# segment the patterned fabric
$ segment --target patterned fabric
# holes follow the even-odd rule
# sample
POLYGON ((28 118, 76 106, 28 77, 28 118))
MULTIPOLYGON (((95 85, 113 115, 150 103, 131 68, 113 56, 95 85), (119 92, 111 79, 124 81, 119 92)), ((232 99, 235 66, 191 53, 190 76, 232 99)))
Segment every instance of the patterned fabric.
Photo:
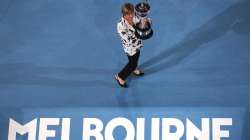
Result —
MULTIPOLYGON (((139 51, 142 46, 143 48, 142 41, 142 40, 137 38, 135 35, 135 30, 133 26, 132 26, 122 17, 120 21, 118 22, 117 27, 118 34, 120 35, 122 44, 124 50, 127 55, 132 56, 137 52, 139 51)), ((139 20, 135 18, 134 20, 134 24, 135 23, 139 20)))

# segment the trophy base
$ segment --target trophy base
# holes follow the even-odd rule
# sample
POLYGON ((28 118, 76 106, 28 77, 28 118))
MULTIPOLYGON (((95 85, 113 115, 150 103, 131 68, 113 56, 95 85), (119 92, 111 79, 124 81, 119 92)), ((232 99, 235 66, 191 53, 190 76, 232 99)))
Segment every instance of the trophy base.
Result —
POLYGON ((147 28, 142 28, 144 29, 140 28, 139 24, 136 24, 134 27, 136 31, 135 34, 137 38, 144 40, 146 40, 152 37, 153 33, 153 31, 150 24, 148 24, 147 28))
POLYGON ((136 31, 135 36, 136 34, 137 38, 144 40, 146 40, 152 37, 153 35, 153 30, 151 29, 148 31, 144 32, 140 32, 136 31))

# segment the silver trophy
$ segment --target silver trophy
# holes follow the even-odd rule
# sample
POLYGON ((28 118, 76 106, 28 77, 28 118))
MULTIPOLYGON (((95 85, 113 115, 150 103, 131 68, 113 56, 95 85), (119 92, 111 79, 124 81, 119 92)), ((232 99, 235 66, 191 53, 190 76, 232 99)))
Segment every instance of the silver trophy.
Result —
POLYGON ((136 29, 136 36, 141 39, 144 40, 148 39, 153 36, 153 31, 151 27, 151 23, 152 23, 150 19, 148 18, 148 14, 150 10, 150 6, 148 2, 146 1, 148 0, 142 0, 142 2, 141 2, 137 4, 136 4, 135 8, 135 12, 136 16, 139 20, 139 21, 135 26, 134 28, 136 29))

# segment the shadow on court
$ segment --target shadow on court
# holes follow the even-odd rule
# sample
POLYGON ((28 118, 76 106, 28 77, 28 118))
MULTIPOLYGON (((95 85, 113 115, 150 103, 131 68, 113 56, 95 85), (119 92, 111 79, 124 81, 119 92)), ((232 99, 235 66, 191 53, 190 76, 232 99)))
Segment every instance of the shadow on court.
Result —
POLYGON ((177 65, 191 54, 197 49, 203 45, 218 38, 222 36, 226 33, 230 31, 234 31, 235 33, 242 34, 246 34, 250 32, 250 15, 249 17, 250 9, 250 1, 246 0, 243 0, 230 7, 223 12, 219 14, 211 19, 206 23, 201 26, 188 34, 184 39, 174 46, 162 52, 156 56, 151 58, 145 62, 140 66, 146 70, 148 75, 153 74, 177 65))

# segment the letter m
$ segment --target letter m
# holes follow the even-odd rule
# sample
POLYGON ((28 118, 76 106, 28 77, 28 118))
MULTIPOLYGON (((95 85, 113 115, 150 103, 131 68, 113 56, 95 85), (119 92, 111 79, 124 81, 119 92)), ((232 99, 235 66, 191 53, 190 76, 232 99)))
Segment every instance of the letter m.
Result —
POLYGON ((24 134, 28 133, 28 140, 35 140, 36 138, 36 131, 37 119, 35 119, 24 125, 19 124, 19 123, 14 120, 10 118, 9 125, 9 127, 8 140, 16 140, 16 134, 19 133, 20 135, 24 135, 24 134))

